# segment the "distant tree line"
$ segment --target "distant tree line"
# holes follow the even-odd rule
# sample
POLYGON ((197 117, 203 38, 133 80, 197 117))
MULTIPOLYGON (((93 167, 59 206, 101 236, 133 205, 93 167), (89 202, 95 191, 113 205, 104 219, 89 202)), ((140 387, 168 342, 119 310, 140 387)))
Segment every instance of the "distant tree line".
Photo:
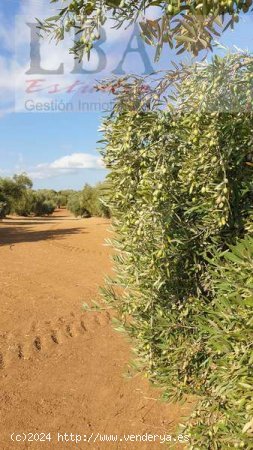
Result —
POLYGON ((0 219, 4 218, 9 214, 16 214, 20 216, 43 216, 50 215, 54 212, 56 208, 66 208, 77 217, 78 216, 84 217, 101 216, 110 217, 110 213, 108 208, 105 203, 105 197, 106 187, 105 183, 99 183, 97 186, 93 187, 86 184, 82 191, 68 190, 63 190, 57 191, 50 189, 44 189, 36 190, 32 189, 33 185, 32 180, 25 174, 15 175, 11 178, 0 178, 0 219))
POLYGON ((67 209, 71 212, 76 216, 85 217, 97 216, 111 218, 111 213, 106 203, 106 200, 108 187, 106 183, 98 183, 94 188, 86 183, 82 191, 72 193, 68 199, 67 205, 67 209))

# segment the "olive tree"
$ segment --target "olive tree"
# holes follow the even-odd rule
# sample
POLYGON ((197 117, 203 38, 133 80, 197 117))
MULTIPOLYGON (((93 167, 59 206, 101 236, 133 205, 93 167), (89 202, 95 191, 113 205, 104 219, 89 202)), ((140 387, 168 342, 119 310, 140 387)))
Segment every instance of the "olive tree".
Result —
POLYGON ((63 40, 66 32, 73 30, 76 36, 74 46, 69 50, 81 60, 85 52, 89 55, 95 41, 100 38, 100 29, 108 19, 112 19, 112 25, 116 30, 137 21, 140 25, 140 32, 146 43, 157 46, 156 59, 158 59, 163 46, 166 42, 171 48, 175 47, 180 53, 186 50, 196 55, 203 49, 211 49, 213 40, 229 27, 233 27, 239 21, 240 13, 248 13, 252 7, 252 0, 168 0, 164 1, 158 0, 72 0, 66 1, 50 0, 55 4, 60 3, 57 14, 42 21, 38 19, 38 27, 57 41, 63 40), (158 18, 150 20, 150 13, 153 7, 157 7, 158 18))

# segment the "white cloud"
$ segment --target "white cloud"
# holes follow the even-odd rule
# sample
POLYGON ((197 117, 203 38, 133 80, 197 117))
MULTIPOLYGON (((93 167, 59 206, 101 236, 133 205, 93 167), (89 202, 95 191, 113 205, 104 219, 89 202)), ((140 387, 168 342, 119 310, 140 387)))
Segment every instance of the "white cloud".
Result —
POLYGON ((40 164, 36 166, 30 171, 28 171, 28 175, 33 179, 45 179, 59 176, 60 175, 77 173, 79 170, 88 169, 92 169, 101 170, 105 169, 101 158, 95 155, 87 153, 74 153, 60 158, 50 163, 46 163, 40 164))
POLYGON ((54 162, 50 164, 50 168, 57 169, 99 169, 103 168, 103 164, 101 158, 98 157, 90 154, 84 153, 73 153, 73 154, 66 156, 63 157, 54 161, 54 162))

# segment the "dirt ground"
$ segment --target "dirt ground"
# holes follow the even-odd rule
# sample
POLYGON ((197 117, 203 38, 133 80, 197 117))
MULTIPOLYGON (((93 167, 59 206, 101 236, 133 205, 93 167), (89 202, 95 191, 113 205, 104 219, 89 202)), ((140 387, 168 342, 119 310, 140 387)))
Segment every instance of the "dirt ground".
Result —
MULTIPOLYGON (((129 379, 123 376, 127 373, 127 363, 131 357, 130 344, 111 327, 109 312, 88 313, 82 310, 82 304, 98 297, 98 287, 102 284, 104 275, 111 272, 110 249, 102 244, 108 235, 109 224, 108 220, 95 218, 77 220, 65 211, 59 211, 49 218, 10 218, 0 222, 0 450, 46 449, 95 449, 149 449, 168 448, 157 442, 143 442, 125 441, 124 435, 149 433, 153 435, 176 434, 176 426, 189 411, 190 405, 172 405, 158 402, 159 392, 148 384, 147 380, 139 376, 129 379), (118 435, 118 442, 102 442, 100 436, 118 435), (82 441, 74 443, 76 433, 82 441)), ((181 443, 177 448, 185 448, 181 443)))

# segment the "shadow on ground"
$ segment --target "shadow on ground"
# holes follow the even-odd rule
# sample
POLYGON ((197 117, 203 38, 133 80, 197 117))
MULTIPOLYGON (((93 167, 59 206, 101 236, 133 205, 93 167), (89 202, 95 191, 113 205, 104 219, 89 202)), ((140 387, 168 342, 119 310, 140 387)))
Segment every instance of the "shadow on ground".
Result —
POLYGON ((67 220, 70 221, 77 221, 81 219, 79 219, 74 217, 66 216, 54 217, 56 216, 48 217, 22 217, 18 218, 13 216, 14 217, 8 217, 2 220, 2 223, 5 223, 9 225, 15 225, 13 224, 21 225, 25 225, 30 224, 28 225, 35 224, 33 225, 40 224, 46 224, 50 222, 54 222, 56 223, 67 220))
POLYGON ((0 247, 6 245, 11 245, 19 243, 40 241, 54 239, 60 239, 64 238, 64 236, 68 235, 81 233, 83 234, 88 232, 82 229, 78 228, 72 228, 52 230, 37 231, 28 227, 16 226, 10 227, 0 226, 0 247))
MULTIPOLYGON (((27 225, 31 226, 42 225, 47 225, 48 223, 47 221, 42 219, 38 220, 31 219, 27 220, 15 220, 7 221, 6 219, 1 223, 8 225, 8 227, 14 226, 17 225, 27 225)), ((60 220, 61 219, 56 219, 55 222, 55 224, 57 224, 60 220)), ((76 219, 68 219, 68 221, 72 221, 72 220, 76 221, 76 219)), ((54 224, 53 220, 51 223, 50 221, 50 225, 54 224)))

